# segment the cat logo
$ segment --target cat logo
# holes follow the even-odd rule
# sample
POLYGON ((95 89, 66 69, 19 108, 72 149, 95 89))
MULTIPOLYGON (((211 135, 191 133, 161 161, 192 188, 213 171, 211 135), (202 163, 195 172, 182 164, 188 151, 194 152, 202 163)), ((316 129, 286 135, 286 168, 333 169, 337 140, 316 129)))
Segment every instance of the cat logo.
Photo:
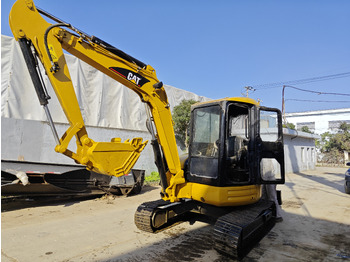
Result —
POLYGON ((135 72, 133 72, 127 69, 118 67, 109 67, 109 69, 116 73, 120 76, 128 80, 132 83, 138 87, 142 87, 145 84, 149 82, 150 81, 146 78, 135 72))
POLYGON ((139 77, 138 77, 131 72, 129 72, 127 78, 128 80, 133 81, 134 81, 136 85, 139 85, 139 81, 142 79, 139 77))

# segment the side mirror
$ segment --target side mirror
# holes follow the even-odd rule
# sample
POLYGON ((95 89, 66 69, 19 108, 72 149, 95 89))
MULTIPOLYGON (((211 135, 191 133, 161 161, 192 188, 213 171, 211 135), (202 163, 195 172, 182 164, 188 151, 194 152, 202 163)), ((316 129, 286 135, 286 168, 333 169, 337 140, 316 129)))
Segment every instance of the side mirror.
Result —
POLYGON ((349 162, 345 165, 350 166, 350 162, 349 162))

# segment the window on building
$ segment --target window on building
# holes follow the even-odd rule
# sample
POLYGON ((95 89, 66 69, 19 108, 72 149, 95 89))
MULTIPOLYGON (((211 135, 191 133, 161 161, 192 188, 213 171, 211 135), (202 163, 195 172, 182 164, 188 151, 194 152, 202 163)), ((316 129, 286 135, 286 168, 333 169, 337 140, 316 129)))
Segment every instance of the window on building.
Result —
POLYGON ((340 125, 345 122, 346 124, 350 124, 350 120, 337 120, 333 121, 329 121, 328 123, 328 127, 330 131, 337 132, 339 128, 340 125))
POLYGON ((314 163, 315 163, 315 152, 314 148, 311 148, 311 162, 314 163))
POLYGON ((304 131, 308 130, 313 133, 315 132, 315 122, 298 122, 296 128, 300 131, 304 131), (305 129, 307 130, 302 130, 305 129))
POLYGON ((305 163, 306 162, 306 158, 305 149, 304 147, 301 147, 301 157, 302 163, 305 163))

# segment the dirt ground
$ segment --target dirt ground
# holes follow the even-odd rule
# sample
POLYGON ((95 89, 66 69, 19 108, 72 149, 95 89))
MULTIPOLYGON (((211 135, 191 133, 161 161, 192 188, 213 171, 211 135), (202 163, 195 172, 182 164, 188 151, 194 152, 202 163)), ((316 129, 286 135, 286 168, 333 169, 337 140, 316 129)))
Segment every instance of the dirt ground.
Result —
MULTIPOLYGON (((222 262, 231 260, 217 253, 213 248, 211 237, 212 226, 202 222, 189 223, 185 222, 156 234, 145 233, 136 228, 133 221, 134 212, 139 204, 146 201, 159 199, 159 187, 145 187, 139 195, 130 197, 106 198, 48 203, 42 206, 18 208, 15 210, 2 212, 1 230, 1 262, 28 261, 129 261, 209 261, 222 262)), ((284 221, 277 224, 270 232, 242 261, 350 261, 350 196, 344 193, 344 176, 345 168, 318 168, 318 170, 286 175, 286 184, 278 187, 282 192, 284 221)))

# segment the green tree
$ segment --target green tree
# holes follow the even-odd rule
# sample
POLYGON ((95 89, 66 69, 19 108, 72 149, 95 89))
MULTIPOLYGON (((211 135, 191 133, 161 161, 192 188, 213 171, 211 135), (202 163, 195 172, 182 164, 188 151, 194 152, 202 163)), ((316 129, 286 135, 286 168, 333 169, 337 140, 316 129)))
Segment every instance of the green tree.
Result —
POLYGON ((189 127, 190 120, 191 106, 192 105, 199 102, 191 99, 189 100, 184 100, 186 99, 182 100, 180 104, 174 107, 173 111, 172 116, 174 123, 174 129, 176 136, 185 143, 186 147, 187 147, 188 142, 187 131, 189 127))
POLYGON ((337 146, 337 149, 340 151, 350 151, 350 124, 347 124, 344 122, 340 125, 338 133, 335 135, 334 142, 337 146))
POLYGON ((326 133, 321 134, 321 140, 316 142, 316 146, 323 154, 322 162, 331 163, 335 163, 339 164, 344 162, 344 151, 350 152, 350 124, 342 123, 339 127, 338 132, 336 133, 324 132, 326 133))
POLYGON ((301 129, 302 132, 304 132, 312 134, 314 133, 311 131, 310 130, 308 127, 309 126, 302 126, 301 129))
POLYGON ((294 130, 296 129, 294 124, 292 123, 287 123, 283 124, 284 129, 285 128, 288 128, 294 130))

